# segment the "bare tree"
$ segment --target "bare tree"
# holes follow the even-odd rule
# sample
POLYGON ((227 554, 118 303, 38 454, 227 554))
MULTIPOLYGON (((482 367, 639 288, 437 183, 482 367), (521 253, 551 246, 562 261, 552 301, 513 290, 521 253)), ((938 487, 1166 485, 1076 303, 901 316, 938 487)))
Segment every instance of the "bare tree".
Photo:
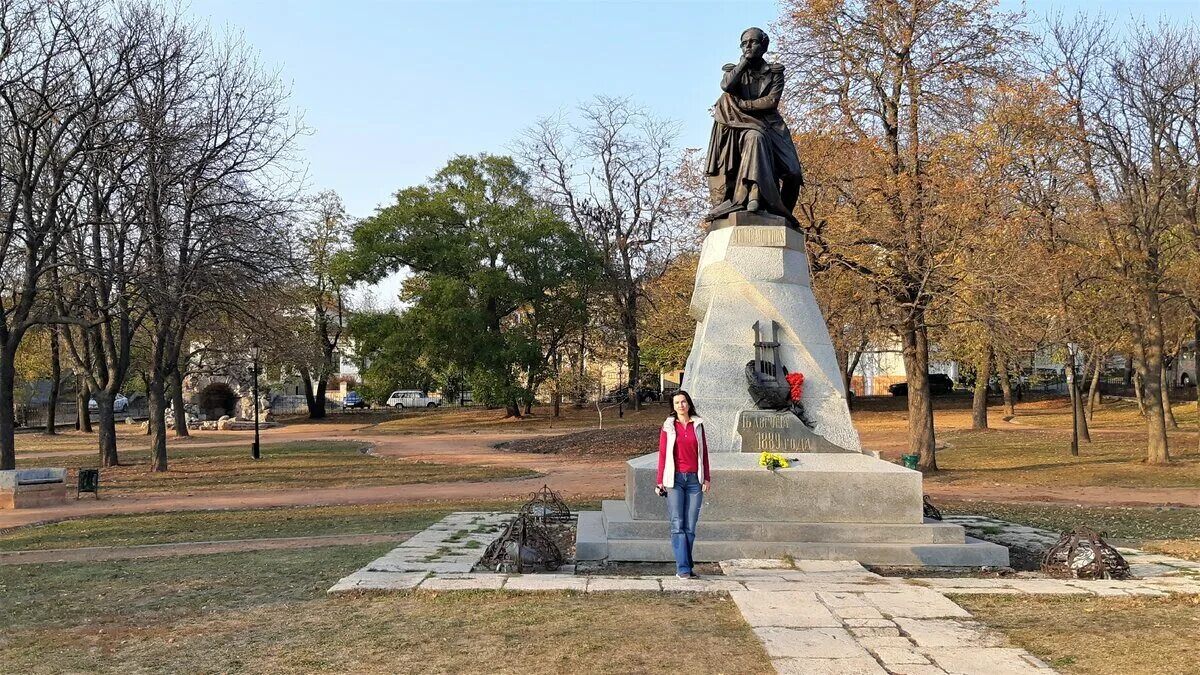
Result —
POLYGON ((661 275, 688 227, 699 221, 699 215, 678 208, 684 202, 683 187, 677 177, 680 159, 675 149, 677 124, 656 118, 627 99, 599 96, 579 107, 579 124, 570 124, 562 117, 544 118, 526 132, 517 144, 516 155, 535 180, 539 194, 600 253, 603 291, 613 307, 618 329, 624 338, 631 402, 641 407, 635 391, 642 377, 639 332, 640 308, 645 299, 647 281, 661 275))
POLYGON ((145 145, 145 179, 139 207, 144 215, 142 261, 151 330, 148 381, 154 471, 167 470, 166 411, 168 385, 188 344, 189 328, 209 312, 254 313, 242 300, 245 294, 286 269, 285 217, 289 210, 283 171, 299 127, 290 121, 286 90, 273 74, 263 71, 245 46, 233 40, 218 42, 173 14, 157 14, 151 44, 141 57, 159 65, 134 85, 134 100, 145 145))
POLYGON ((0 268, 0 291, 3 295, 3 310, 0 314, 0 469, 13 469, 15 462, 13 427, 13 359, 26 332, 35 324, 64 320, 53 315, 52 303, 45 302, 44 283, 60 240, 77 220, 70 217, 77 194, 72 192, 86 166, 85 157, 97 147, 96 126, 107 123, 107 110, 129 86, 130 73, 125 64, 132 37, 113 30, 104 18, 105 2, 82 1, 69 3, 37 3, 7 2, 0 5, 5 32, 0 54, 0 268))

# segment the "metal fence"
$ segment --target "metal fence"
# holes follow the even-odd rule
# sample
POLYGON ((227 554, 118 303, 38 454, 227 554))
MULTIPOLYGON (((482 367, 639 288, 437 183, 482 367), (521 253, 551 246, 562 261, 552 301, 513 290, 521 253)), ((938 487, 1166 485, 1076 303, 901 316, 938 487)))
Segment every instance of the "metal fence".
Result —
MULTIPOLYGON (((39 405, 19 404, 14 407, 15 419, 17 428, 24 428, 33 429, 44 428, 47 422, 49 406, 43 403, 39 405)), ((55 423, 57 427, 68 426, 75 426, 78 418, 78 412, 76 400, 72 397, 68 400, 61 400, 55 408, 55 423)), ((148 418, 148 402, 143 396, 129 402, 127 409, 114 413, 118 422, 122 422, 127 418, 131 417, 138 421, 148 418)), ((91 418, 94 423, 99 413, 96 408, 91 408, 91 418)))

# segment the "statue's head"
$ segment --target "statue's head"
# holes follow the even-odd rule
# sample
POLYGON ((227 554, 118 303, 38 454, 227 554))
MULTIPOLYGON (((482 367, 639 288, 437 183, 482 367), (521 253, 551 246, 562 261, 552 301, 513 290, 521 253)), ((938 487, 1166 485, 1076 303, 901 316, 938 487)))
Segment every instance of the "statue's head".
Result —
POLYGON ((740 45, 744 56, 749 59, 755 59, 762 58, 769 46, 769 37, 762 29, 755 27, 751 27, 742 32, 740 45))

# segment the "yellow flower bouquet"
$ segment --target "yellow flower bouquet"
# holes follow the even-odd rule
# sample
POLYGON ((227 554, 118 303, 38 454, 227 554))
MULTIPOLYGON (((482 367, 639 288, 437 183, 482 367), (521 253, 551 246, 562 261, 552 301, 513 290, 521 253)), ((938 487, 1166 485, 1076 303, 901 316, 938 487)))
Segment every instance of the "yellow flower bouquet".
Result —
POLYGON ((783 456, 778 454, 766 452, 760 454, 759 464, 769 470, 773 471, 782 468, 787 468, 789 464, 788 460, 783 456))

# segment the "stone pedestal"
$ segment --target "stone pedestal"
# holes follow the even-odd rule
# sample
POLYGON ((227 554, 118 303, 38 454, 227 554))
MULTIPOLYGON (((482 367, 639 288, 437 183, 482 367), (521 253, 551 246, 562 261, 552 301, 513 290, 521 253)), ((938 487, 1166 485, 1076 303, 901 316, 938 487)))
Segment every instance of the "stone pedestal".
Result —
POLYGON ((745 365, 755 358, 754 325, 758 321, 778 323, 779 362, 790 371, 803 373, 805 380, 802 402, 816 434, 849 451, 861 451, 860 440, 850 421, 843 383, 831 340, 811 288, 803 235, 782 225, 784 219, 756 214, 736 213, 716 223, 704 241, 690 310, 697 323, 694 343, 685 368, 683 388, 690 392, 706 425, 710 450, 715 453, 741 451, 741 438, 738 433, 738 414, 756 408, 746 388, 745 365), (746 225, 741 222, 777 222, 781 225, 746 225))
MULTIPOLYGON (((778 558, 788 554, 799 559, 856 560, 865 564, 907 566, 1007 566, 1009 553, 1005 547, 967 538, 961 526, 923 521, 921 474, 861 453, 802 454, 789 468, 771 471, 759 466, 756 454, 728 453, 710 457, 714 485, 701 510, 695 554, 697 560, 706 562, 748 557, 778 558)), ((575 553, 578 560, 639 561, 673 561, 665 500, 654 493, 658 454, 653 453, 628 461, 625 501, 604 501, 601 512, 581 512, 575 553)))

